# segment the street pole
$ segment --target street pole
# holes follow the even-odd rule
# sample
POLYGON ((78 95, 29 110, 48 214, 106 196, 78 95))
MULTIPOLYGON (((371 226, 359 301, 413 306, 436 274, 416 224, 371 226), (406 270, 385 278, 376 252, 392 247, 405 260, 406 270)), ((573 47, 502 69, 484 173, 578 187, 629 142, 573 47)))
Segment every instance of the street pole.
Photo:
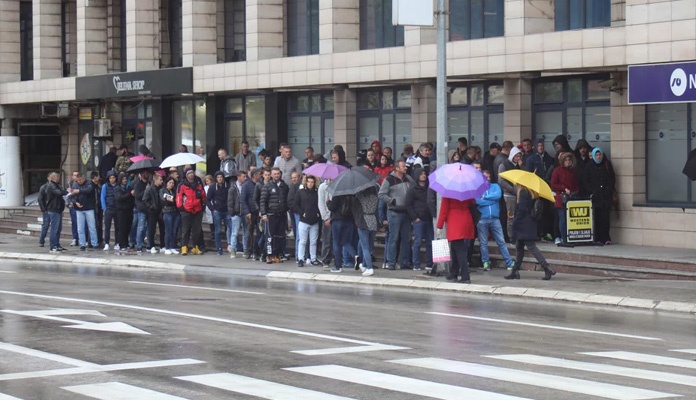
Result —
MULTIPOLYGON (((446 45, 447 41, 446 32, 446 15, 445 0, 438 0, 438 4, 436 13, 437 17, 437 72, 436 93, 437 111, 436 126, 437 160, 437 165, 442 166, 448 163, 447 155, 448 151, 447 134, 447 82, 446 59, 446 45)), ((438 214, 439 216, 441 201, 441 197, 438 193, 438 214)))

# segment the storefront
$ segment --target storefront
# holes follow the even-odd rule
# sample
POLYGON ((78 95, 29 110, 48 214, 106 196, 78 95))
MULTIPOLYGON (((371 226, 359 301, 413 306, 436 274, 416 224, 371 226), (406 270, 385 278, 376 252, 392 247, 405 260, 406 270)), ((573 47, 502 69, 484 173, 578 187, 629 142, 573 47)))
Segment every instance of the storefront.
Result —
POLYGON ((313 92, 311 93, 295 93, 288 96, 288 142, 292 149, 294 155, 300 160, 305 158, 304 153, 305 149, 311 146, 317 154, 325 154, 334 148, 334 97, 333 92, 313 92))
POLYGON ((453 86, 448 98, 448 125, 449 143, 456 143, 459 137, 466 137, 470 147, 477 146, 481 147, 483 154, 487 151, 490 144, 496 142, 501 144, 504 140, 504 117, 503 112, 504 92, 502 82, 485 83, 453 86))
POLYGON ((357 92, 357 120, 358 150, 369 148, 372 141, 379 140, 382 144, 382 148, 391 147, 396 158, 402 153, 404 145, 412 143, 412 129, 411 92, 410 88, 386 88, 382 89, 364 89, 357 92))

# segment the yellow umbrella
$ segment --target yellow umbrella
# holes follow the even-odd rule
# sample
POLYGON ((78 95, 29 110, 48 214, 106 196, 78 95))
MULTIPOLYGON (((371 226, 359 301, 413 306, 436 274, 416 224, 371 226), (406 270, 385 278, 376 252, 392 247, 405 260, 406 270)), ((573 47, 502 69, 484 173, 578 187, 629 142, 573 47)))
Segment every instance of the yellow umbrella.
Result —
POLYGON ((535 174, 524 170, 514 169, 516 170, 505 171, 498 176, 516 184, 523 186, 539 195, 540 197, 548 200, 554 203, 555 199, 552 190, 546 182, 535 174))

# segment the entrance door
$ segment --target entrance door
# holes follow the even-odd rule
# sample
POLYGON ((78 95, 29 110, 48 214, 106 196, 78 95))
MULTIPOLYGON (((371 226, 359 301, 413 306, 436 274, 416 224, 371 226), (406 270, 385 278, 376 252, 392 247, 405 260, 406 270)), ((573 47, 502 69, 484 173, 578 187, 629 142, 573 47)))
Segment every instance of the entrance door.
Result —
POLYGON ((241 151, 241 143, 244 137, 244 130, 243 121, 240 119, 231 119, 226 122, 226 147, 231 155, 235 156, 237 154, 241 151))
POLYGON ((19 124, 18 131, 20 138, 20 160, 23 177, 23 188, 25 194, 37 193, 39 189, 47 180, 47 173, 61 170, 61 142, 60 129, 58 124, 38 124, 19 124))

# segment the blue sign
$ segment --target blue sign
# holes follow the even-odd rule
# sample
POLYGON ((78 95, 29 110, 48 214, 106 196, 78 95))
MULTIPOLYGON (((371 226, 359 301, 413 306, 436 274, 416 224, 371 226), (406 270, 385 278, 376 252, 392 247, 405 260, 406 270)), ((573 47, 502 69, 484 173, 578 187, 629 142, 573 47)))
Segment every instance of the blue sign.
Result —
POLYGON ((637 65, 628 67, 628 92, 629 104, 681 103, 688 102, 696 102, 696 62, 660 64, 650 65, 637 65))

